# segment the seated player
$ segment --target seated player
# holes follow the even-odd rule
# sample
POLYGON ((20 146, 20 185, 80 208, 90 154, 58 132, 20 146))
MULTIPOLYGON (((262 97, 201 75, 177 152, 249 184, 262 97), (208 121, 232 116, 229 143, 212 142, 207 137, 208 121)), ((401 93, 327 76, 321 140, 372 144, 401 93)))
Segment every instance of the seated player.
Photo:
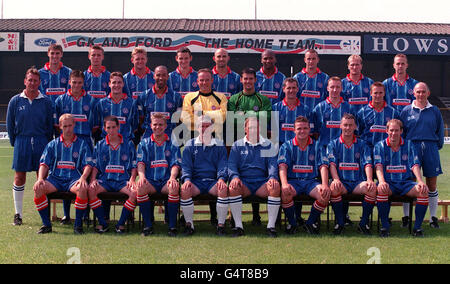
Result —
POLYGON ((323 146, 319 147, 317 142, 310 138, 310 123, 308 119, 300 115, 294 123, 294 129, 296 136, 291 140, 286 142, 281 146, 278 157, 279 173, 281 184, 281 190, 282 206, 289 223, 286 229, 287 234, 295 234, 297 231, 297 223, 294 212, 295 211, 293 198, 299 194, 307 194, 315 199, 309 218, 304 225, 304 229, 310 234, 319 234, 319 228, 316 223, 320 215, 325 209, 330 199, 331 192, 328 183, 328 163, 323 146), (320 173, 321 184, 317 179, 320 173))
POLYGON ((183 212, 186 223, 185 232, 186 235, 192 235, 194 232, 193 215, 194 211, 194 204, 192 197, 202 194, 209 194, 214 196, 218 196, 217 203, 217 215, 219 224, 224 224, 228 209, 227 198, 227 194, 228 187, 226 183, 228 178, 227 167, 227 152, 224 143, 220 140, 212 138, 213 122, 209 116, 201 115, 196 122, 196 128, 199 133, 199 137, 189 140, 185 145, 182 156, 182 175, 181 180, 183 184, 181 188, 181 196, 180 205, 183 212))
POLYGON ((137 175, 135 155, 136 157, 135 148, 133 142, 119 134, 119 120, 113 116, 107 116, 104 120, 104 129, 108 135, 104 139, 97 143, 94 150, 94 165, 90 179, 89 198, 89 204, 94 213, 97 217, 100 225, 95 229, 97 233, 103 233, 108 231, 108 226, 104 218, 104 212, 101 200, 98 199, 98 194, 102 192, 121 192, 127 194, 129 198, 124 205, 121 216, 116 226, 116 233, 124 233, 124 225, 130 214, 136 208, 136 201, 135 180, 137 175))
POLYGON ((363 233, 369 235, 371 230, 368 225, 369 219, 376 201, 376 185, 373 180, 372 151, 364 140, 357 138, 354 133, 357 127, 355 117, 350 114, 344 114, 340 126, 342 134, 339 138, 333 140, 328 144, 327 153, 329 161, 329 166, 332 182, 330 185, 331 193, 331 203, 336 216, 337 223, 333 233, 340 234, 344 228, 344 219, 342 195, 351 194, 364 195, 362 219, 358 226, 358 230, 363 233))
MULTIPOLYGON (((245 130, 246 136, 233 144, 228 162, 228 166, 230 179, 229 192, 229 203, 235 224, 233 236, 240 236, 244 234, 242 222, 242 198, 253 195, 263 198, 268 198, 267 206, 268 212, 267 234, 272 237, 277 237, 277 233, 275 229, 275 225, 281 201, 280 194, 280 186, 278 180, 277 150, 275 151, 271 141, 260 136, 259 131, 259 120, 255 117, 248 117, 245 122, 245 130)), ((223 232, 224 227, 218 227, 218 232, 223 232)))
POLYGON ((88 201, 87 190, 88 192, 88 184, 87 179, 91 171, 90 163, 92 159, 90 148, 83 139, 78 139, 74 132, 75 120, 71 114, 63 114, 59 120, 59 126, 62 131, 62 136, 51 141, 46 147, 41 158, 39 170, 38 178, 34 186, 34 201, 42 220, 43 224, 37 234, 43 234, 52 232, 49 207, 47 195, 54 192, 72 192, 77 195, 75 202, 76 216, 74 227, 75 234, 83 234, 82 221, 82 217, 87 207, 88 201))
POLYGON ((139 178, 137 185, 137 201, 140 208, 145 226, 142 233, 146 236, 153 233, 153 229, 151 217, 149 194, 161 193, 168 196, 168 202, 169 236, 176 236, 177 232, 176 227, 176 221, 178 212, 179 200, 179 182, 176 180, 180 172, 181 156, 179 148, 174 146, 165 132, 167 125, 166 117, 162 114, 155 114, 151 116, 151 127, 153 134, 148 138, 144 138, 138 146, 137 155, 137 162, 139 178))
POLYGON ((428 187, 423 181, 420 170, 420 163, 415 148, 410 140, 404 140, 401 136, 403 132, 403 124, 400 120, 392 119, 386 125, 387 128, 388 138, 376 144, 373 153, 377 176, 379 183, 377 189, 377 206, 382 225, 380 232, 380 237, 388 237, 390 234, 389 213, 390 209, 389 196, 393 195, 416 197, 417 201, 415 209, 416 218, 413 231, 413 235, 419 237, 423 237, 423 232, 421 226, 428 207, 428 187), (413 176, 416 178, 417 182, 412 181, 413 176))

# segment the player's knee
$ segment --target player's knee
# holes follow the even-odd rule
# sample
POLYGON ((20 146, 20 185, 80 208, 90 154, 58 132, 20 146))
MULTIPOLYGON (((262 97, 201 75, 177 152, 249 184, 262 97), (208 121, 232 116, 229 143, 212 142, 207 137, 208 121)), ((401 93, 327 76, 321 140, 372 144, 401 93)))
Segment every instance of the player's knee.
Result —
POLYGON ((272 187, 268 189, 269 193, 269 196, 274 197, 280 197, 281 193, 281 191, 279 187, 272 187))
POLYGON ((229 196, 233 197, 235 196, 242 195, 241 190, 240 188, 234 187, 235 188, 230 188, 229 191, 229 196))

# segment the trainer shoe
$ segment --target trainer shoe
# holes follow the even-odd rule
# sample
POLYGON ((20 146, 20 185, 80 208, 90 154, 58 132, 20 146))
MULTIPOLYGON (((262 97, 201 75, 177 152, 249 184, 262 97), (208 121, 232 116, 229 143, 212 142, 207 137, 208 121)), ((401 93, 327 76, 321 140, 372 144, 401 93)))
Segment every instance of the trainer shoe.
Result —
POLYGON ((221 236, 225 236, 226 234, 225 230, 225 226, 217 226, 216 229, 216 235, 221 236))
POLYGON ((353 223, 350 219, 349 215, 346 215, 344 218, 344 226, 353 226, 353 223))
POLYGON ((109 231, 109 226, 104 227, 100 225, 101 227, 102 228, 96 227, 94 230, 95 232, 99 234, 103 234, 109 231))
POLYGON ((383 228, 381 228, 380 231, 380 237, 385 238, 389 237, 390 235, 389 229, 383 228))
POLYGON ((71 219, 66 216, 63 216, 60 222, 60 225, 70 225, 71 223, 71 219))
POLYGON ((21 219, 20 214, 15 214, 14 216, 14 220, 13 224, 16 226, 18 226, 22 225, 23 221, 22 223, 22 217, 21 219))
POLYGON ((195 232, 196 231, 192 228, 191 223, 187 222, 185 226, 184 235, 189 236, 193 235, 195 232))
POLYGON ((84 232, 83 227, 74 227, 74 234, 76 235, 80 235, 84 234, 84 232))
POLYGON ((176 237, 177 235, 177 229, 175 228, 169 228, 168 232, 168 236, 171 237, 176 237))
POLYGON ((431 219, 430 226, 432 228, 439 229, 440 227, 438 223, 438 218, 433 216, 432 218, 431 216, 432 221, 431 219))
POLYGON ((236 227, 232 229, 232 237, 237 237, 244 236, 245 234, 243 229, 239 227, 236 227))
POLYGON ((402 222, 401 227, 404 228, 408 228, 409 224, 409 216, 406 216, 402 217, 402 222))
POLYGON ((141 235, 145 237, 146 236, 152 235, 154 234, 153 227, 147 227, 143 228, 141 235))
POLYGON ((340 235, 342 234, 344 230, 344 226, 342 226, 338 224, 337 223, 333 230, 333 234, 336 235, 340 235))
POLYGON ((50 226, 42 226, 37 233, 38 234, 44 234, 51 233, 52 231, 52 227, 50 226))
POLYGON ((315 224, 311 224, 305 223, 303 227, 306 232, 311 235, 319 235, 319 231, 318 226, 314 223, 315 224))
POLYGON ((285 233, 289 235, 293 235, 297 233, 298 231, 298 226, 293 226, 289 224, 286 226, 285 233))
POLYGON ((268 228, 267 227, 266 232, 269 237, 276 238, 278 236, 277 232, 275 228, 268 228))
POLYGON ((413 236, 415 237, 419 237, 423 238, 424 237, 424 233, 422 229, 414 229, 413 232, 413 236))
POLYGON ((362 233, 364 235, 370 235, 372 234, 370 230, 370 226, 366 224, 367 225, 362 225, 359 223, 357 228, 358 232, 362 233))
POLYGON ((115 226, 115 232, 118 234, 124 234, 126 233, 126 229, 125 228, 121 228, 117 226, 115 226))

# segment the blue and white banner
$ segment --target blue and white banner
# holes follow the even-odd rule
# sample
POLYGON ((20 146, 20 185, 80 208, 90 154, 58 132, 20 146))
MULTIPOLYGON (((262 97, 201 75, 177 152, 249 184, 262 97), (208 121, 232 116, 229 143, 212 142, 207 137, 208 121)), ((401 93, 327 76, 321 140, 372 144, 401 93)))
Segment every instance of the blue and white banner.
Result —
POLYGON ((259 53, 269 48, 279 54, 300 54, 309 49, 315 49, 321 54, 335 54, 348 55, 361 53, 361 36, 308 35, 234 34, 200 34, 178 33, 165 34, 161 33, 141 33, 137 34, 131 33, 25 33, 25 39, 24 48, 25 52, 46 52, 49 45, 53 43, 61 44, 66 52, 74 52, 87 51, 91 45, 101 45, 106 51, 121 52, 129 52, 136 47, 146 48, 150 52, 172 52, 186 45, 192 52, 212 52, 219 48, 224 48, 233 53, 259 53))
POLYGON ((369 54, 396 54, 401 53, 411 55, 450 55, 450 36, 435 36, 419 35, 415 36, 395 35, 365 35, 363 43, 364 49, 364 53, 369 54))

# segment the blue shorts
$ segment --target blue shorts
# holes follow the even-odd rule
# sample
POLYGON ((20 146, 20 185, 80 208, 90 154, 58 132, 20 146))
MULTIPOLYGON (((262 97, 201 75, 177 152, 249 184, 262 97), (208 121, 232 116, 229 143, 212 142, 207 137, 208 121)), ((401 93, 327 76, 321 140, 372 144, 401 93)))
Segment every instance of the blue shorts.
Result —
POLYGON ((297 193, 297 195, 304 194, 309 196, 311 192, 316 186, 320 185, 320 183, 316 180, 306 180, 294 179, 290 179, 292 180, 288 180, 288 183, 293 186, 297 193))
POLYGON ((69 192, 70 190, 77 181, 79 179, 75 180, 67 180, 51 175, 49 177, 48 175, 47 181, 53 185, 57 190, 59 192, 69 192))
POLYGON ((255 180, 241 179, 242 183, 249 189, 252 195, 256 195, 255 194, 260 187, 266 183, 267 183, 268 179, 266 178, 267 179, 259 180, 255 180))
POLYGON ((415 148, 425 177, 435 177, 443 173, 441 166, 439 152, 437 142, 431 141, 412 141, 415 148))
POLYGON ((127 185, 127 181, 119 181, 107 180, 103 180, 99 179, 98 181, 101 186, 105 188, 106 191, 111 192, 118 192, 127 185))
POLYGON ((155 189, 158 193, 161 193, 163 187, 166 185, 167 181, 160 181, 148 180, 149 182, 155 189))
POLYGON ((404 196, 405 195, 410 191, 413 189, 413 188, 417 183, 413 181, 407 180, 409 181, 395 182, 391 182, 393 181, 388 182, 390 189, 394 195, 404 196))
POLYGON ((362 181, 345 181, 341 180, 341 181, 348 193, 348 194, 352 194, 354 190, 362 181))
POLYGON ((40 164, 40 159, 45 148, 48 142, 49 142, 45 136, 32 137, 22 136, 17 136, 14 145, 14 152, 13 156, 12 169, 18 172, 25 172, 38 171, 40 164))
POLYGON ((208 194, 210 190, 214 187, 217 182, 217 180, 207 179, 194 179, 190 181, 199 189, 201 194, 208 194))

